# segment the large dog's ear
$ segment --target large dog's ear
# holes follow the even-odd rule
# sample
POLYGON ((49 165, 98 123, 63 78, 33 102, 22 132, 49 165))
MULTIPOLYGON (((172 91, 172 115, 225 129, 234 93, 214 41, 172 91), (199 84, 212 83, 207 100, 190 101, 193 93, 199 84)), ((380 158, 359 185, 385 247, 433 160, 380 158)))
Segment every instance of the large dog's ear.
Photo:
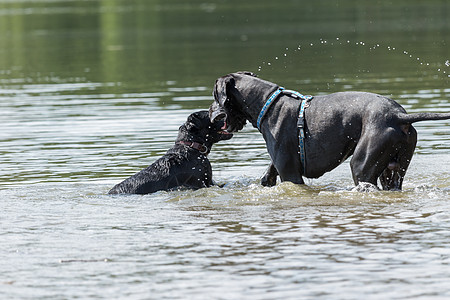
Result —
POLYGON ((215 83, 213 94, 215 100, 210 107, 209 114, 211 122, 215 122, 217 120, 221 119, 226 118, 226 112, 225 105, 229 100, 231 96, 231 90, 235 85, 235 80, 231 73, 227 75, 219 78, 218 78, 215 83))
POLYGON ((231 87, 234 87, 235 83, 234 77, 230 74, 225 76, 224 76, 217 79, 215 83, 213 94, 214 98, 218 103, 220 107, 224 107, 223 106, 229 97, 228 93, 231 87))

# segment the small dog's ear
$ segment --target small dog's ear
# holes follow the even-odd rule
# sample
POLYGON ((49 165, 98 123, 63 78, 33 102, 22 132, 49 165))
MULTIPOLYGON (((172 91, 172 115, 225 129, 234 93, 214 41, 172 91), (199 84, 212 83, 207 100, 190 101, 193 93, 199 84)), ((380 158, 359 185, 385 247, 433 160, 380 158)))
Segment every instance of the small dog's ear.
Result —
POLYGON ((184 126, 188 132, 194 133, 192 132, 198 132, 199 130, 199 128, 195 123, 188 121, 184 124, 184 126))
POLYGON ((201 126, 201 117, 198 112, 195 113, 192 113, 188 118, 186 123, 185 124, 186 128, 188 131, 192 131, 199 130, 201 126))
POLYGON ((229 89, 235 85, 235 81, 232 75, 230 74, 225 76, 221 77, 216 80, 213 92, 214 99, 217 101, 220 106, 223 106, 229 97, 228 92, 229 94, 229 89))
POLYGON ((185 125, 185 127, 189 133, 190 132, 198 131, 198 129, 196 125, 194 123, 190 122, 186 122, 185 125))

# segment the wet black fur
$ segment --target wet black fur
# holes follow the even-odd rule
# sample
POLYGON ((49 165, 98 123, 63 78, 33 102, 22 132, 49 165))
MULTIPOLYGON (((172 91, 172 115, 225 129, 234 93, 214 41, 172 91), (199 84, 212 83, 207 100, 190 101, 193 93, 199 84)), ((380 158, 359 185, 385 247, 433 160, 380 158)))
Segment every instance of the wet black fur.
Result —
MULTIPOLYGON (((303 184, 303 177, 317 178, 330 171, 351 156, 350 164, 355 185, 365 181, 376 186, 378 178, 384 190, 401 190, 404 177, 414 152, 418 135, 411 124, 417 121, 450 119, 450 113, 423 113, 407 114, 404 108, 393 100, 377 94, 362 92, 341 92, 328 95, 315 96, 305 111, 305 134, 306 168, 305 172, 299 158, 297 122, 300 102, 294 98, 282 94, 267 112, 260 129, 265 141, 272 162, 266 174, 262 179, 262 185, 275 186, 278 174, 285 181, 303 184)), ((269 96, 280 87, 277 84, 257 78, 251 72, 239 72, 226 75, 217 79, 214 89, 214 101, 210 108, 210 120, 226 118, 229 133, 241 130, 248 120, 255 128, 258 115, 269 96)))
POLYGON ((222 121, 211 123, 209 118, 208 111, 200 111, 192 114, 188 117, 187 122, 182 125, 179 130, 175 145, 166 152, 167 153, 149 166, 113 187, 108 194, 146 194, 164 190, 168 191, 179 188, 197 189, 213 185, 212 176, 212 168, 207 156, 213 144, 221 140, 231 139, 232 135, 225 132, 221 129, 225 123, 222 121), (202 144, 207 147, 206 153, 182 144, 178 144, 179 141, 196 142, 202 144))

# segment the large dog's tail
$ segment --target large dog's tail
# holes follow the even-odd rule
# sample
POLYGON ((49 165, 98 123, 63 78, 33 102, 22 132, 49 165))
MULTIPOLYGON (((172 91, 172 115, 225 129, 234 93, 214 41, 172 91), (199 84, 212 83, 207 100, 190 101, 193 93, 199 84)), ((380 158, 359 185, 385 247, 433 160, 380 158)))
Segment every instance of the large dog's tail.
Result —
POLYGON ((450 113, 413 113, 411 114, 400 114, 399 113, 398 118, 401 123, 412 123, 421 121, 436 120, 443 120, 450 119, 450 113))

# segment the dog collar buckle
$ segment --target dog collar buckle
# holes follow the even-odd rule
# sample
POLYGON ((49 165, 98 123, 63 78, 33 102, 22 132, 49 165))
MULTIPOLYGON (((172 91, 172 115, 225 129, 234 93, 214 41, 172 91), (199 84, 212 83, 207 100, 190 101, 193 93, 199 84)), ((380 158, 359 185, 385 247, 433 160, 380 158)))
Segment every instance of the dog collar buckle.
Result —
POLYGON ((207 146, 204 145, 197 142, 185 141, 180 141, 176 144, 186 145, 185 146, 198 150, 201 153, 206 155, 207 154, 209 150, 207 146))

